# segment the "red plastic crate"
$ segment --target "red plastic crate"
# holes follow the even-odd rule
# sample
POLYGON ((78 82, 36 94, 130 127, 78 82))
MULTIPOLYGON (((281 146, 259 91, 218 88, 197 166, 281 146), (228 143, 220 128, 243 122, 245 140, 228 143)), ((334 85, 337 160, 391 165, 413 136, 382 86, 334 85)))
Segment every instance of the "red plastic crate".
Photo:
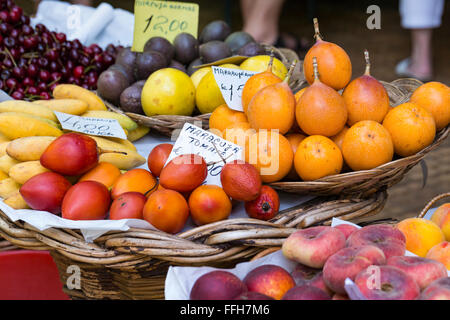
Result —
POLYGON ((46 251, 18 250, 13 251, 0 252, 0 300, 69 300, 69 298, 62 290, 63 286, 58 275, 58 270, 50 254, 46 251))

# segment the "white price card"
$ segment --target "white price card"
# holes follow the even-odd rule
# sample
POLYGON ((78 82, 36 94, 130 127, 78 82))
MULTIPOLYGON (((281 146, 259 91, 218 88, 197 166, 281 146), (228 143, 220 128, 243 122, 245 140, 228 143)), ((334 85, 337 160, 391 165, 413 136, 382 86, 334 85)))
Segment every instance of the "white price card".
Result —
POLYGON ((247 80, 252 76, 258 72, 236 69, 227 68, 212 66, 212 71, 216 82, 228 107, 234 110, 243 111, 242 102, 242 91, 247 80))
POLYGON ((78 116, 55 111, 54 112, 60 123, 63 129, 82 133, 95 136, 116 137, 122 139, 127 139, 126 133, 116 119, 110 119, 87 117, 78 116))
POLYGON ((208 165, 208 174, 204 184, 211 184, 221 186, 220 174, 224 165, 222 158, 227 162, 230 162, 234 160, 242 160, 242 147, 225 140, 209 131, 204 130, 192 124, 185 123, 179 134, 179 135, 167 160, 166 164, 179 155, 188 154, 196 154, 203 157, 208 165))

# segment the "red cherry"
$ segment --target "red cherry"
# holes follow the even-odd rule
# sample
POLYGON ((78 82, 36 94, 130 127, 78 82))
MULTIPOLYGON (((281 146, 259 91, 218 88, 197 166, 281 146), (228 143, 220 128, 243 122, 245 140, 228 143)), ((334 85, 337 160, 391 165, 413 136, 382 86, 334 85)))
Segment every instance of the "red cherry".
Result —
POLYGON ((73 72, 73 76, 78 79, 81 78, 84 72, 84 67, 82 66, 78 66, 74 68, 73 72))

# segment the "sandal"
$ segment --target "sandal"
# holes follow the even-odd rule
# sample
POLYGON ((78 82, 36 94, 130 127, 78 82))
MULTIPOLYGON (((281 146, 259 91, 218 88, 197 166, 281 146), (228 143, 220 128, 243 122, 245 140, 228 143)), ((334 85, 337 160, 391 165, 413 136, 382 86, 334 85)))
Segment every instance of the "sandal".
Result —
POLYGON ((419 80, 422 82, 427 82, 432 80, 432 76, 428 77, 420 77, 416 75, 409 70, 409 68, 411 64, 411 60, 410 58, 406 58, 401 61, 396 65, 395 70, 397 76, 403 77, 414 78, 419 80))

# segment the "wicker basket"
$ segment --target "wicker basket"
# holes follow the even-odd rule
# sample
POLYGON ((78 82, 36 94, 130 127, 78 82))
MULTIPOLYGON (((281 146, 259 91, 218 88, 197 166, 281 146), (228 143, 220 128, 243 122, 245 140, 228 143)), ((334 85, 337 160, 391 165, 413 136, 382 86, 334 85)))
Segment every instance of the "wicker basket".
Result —
MULTIPOLYGON (((106 104, 112 111, 125 114, 128 116, 140 125, 148 127, 166 136, 171 136, 173 131, 177 129, 181 129, 185 123, 192 123, 206 130, 209 129, 209 121, 210 113, 206 114, 199 114, 191 116, 163 115, 147 116, 135 113, 125 112, 118 107, 111 104, 112 103, 105 102, 106 104)), ((266 52, 269 53, 273 50, 276 57, 280 59, 288 69, 294 60, 300 61, 297 55, 293 50, 282 48, 276 48, 272 46, 264 45, 263 46, 266 52)), ((295 92, 305 83, 301 67, 301 63, 297 63, 297 67, 295 68, 292 77, 291 75, 290 85, 291 89, 295 92)))
MULTIPOLYGON (((450 125, 436 133, 433 143, 414 155, 402 158, 395 158, 390 162, 370 170, 355 171, 329 176, 313 181, 282 181, 269 184, 274 188, 286 192, 299 194, 332 195, 342 194, 351 195, 366 195, 384 187, 388 188, 401 181, 406 173, 424 158, 426 154, 435 149, 443 143, 450 133, 450 125)), ((396 106, 408 101, 413 91, 423 83, 418 80, 414 79, 405 78, 396 80, 390 83, 382 82, 386 89, 389 95, 391 105, 396 106)))
POLYGON ((125 232, 109 232, 98 238, 92 243, 86 243, 78 230, 52 228, 42 231, 20 221, 13 222, 0 210, 0 235, 13 244, 23 248, 35 250, 49 250, 58 268, 62 282, 66 284, 72 273, 68 273, 68 266, 77 265, 81 272, 80 288, 69 290, 66 285, 63 290, 74 299, 163 299, 165 276, 170 265, 232 267, 238 262, 247 261, 266 248, 279 247, 284 239, 297 229, 320 224, 330 225, 332 216, 347 220, 351 220, 370 217, 380 212, 385 204, 387 195, 386 191, 381 191, 361 200, 356 198, 349 199, 334 197, 319 197, 300 205, 281 212, 269 222, 246 218, 230 219, 194 228, 177 235, 170 235, 160 231, 141 229, 131 229, 125 232))

